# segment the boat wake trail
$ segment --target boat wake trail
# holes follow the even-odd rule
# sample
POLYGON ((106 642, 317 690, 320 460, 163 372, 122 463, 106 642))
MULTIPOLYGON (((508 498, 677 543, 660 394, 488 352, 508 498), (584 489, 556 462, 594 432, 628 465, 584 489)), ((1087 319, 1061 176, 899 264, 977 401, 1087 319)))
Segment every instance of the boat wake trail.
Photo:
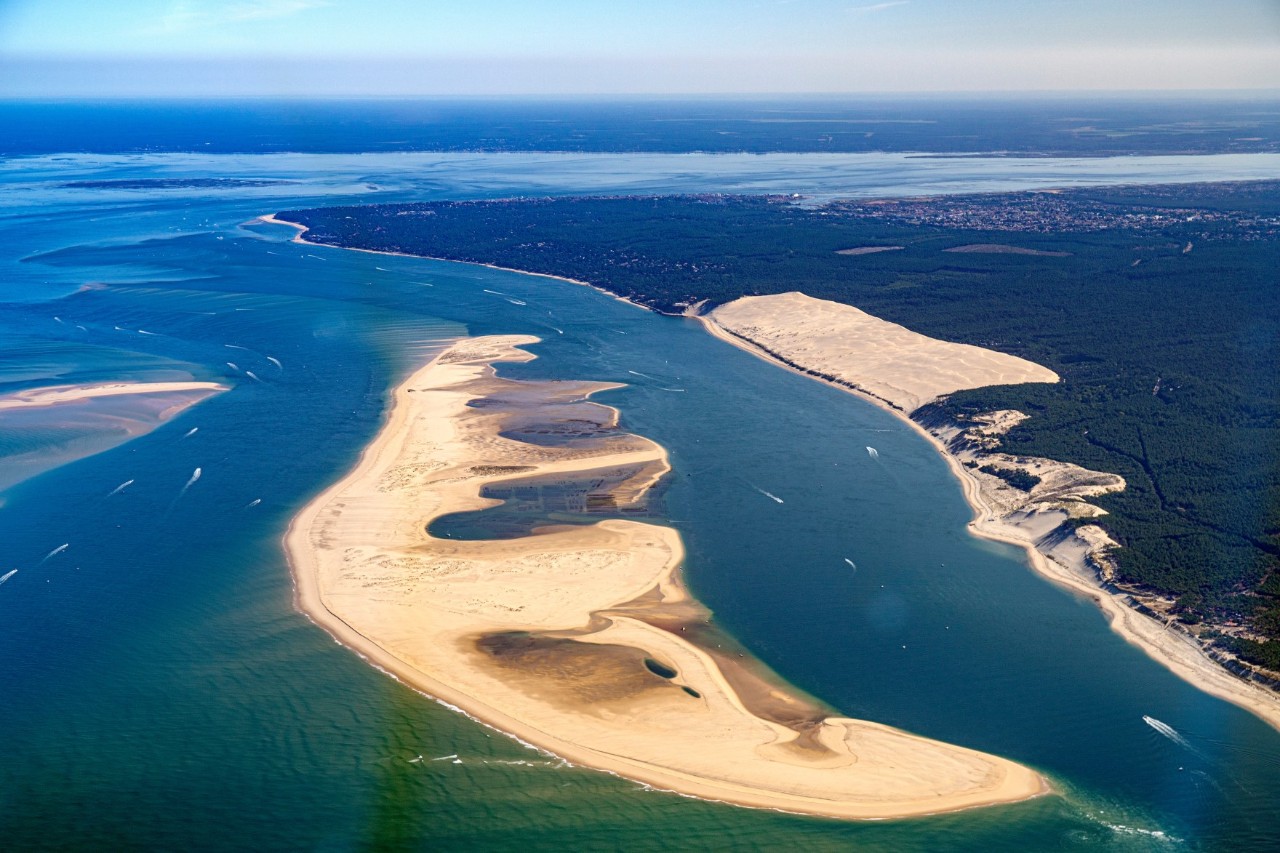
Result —
POLYGON ((1143 721, 1160 734, 1181 746, 1191 751, 1195 751, 1189 742, 1172 727, 1165 723, 1159 720, 1146 715, 1142 716, 1143 721))
POLYGON ((197 433, 199 429, 198 427, 193 427, 182 436, 182 440, 190 437, 197 433))
POLYGON ((254 500, 247 504, 245 508, 252 508, 257 506, 261 503, 261 499, 259 498, 254 500))
POLYGON ((183 497, 190 488, 193 485, 199 480, 202 475, 202 468, 197 467, 181 490, 175 501, 183 497))
POLYGON ((783 504, 784 500, 781 498, 751 483, 751 487, 761 494, 769 498, 779 504, 783 504))
POLYGON ((270 356, 265 356, 266 359, 271 362, 279 369, 283 372, 283 366, 281 362, 277 358, 270 356))
POLYGON ((136 481, 133 479, 129 479, 118 486, 107 495, 107 498, 121 493, 129 486, 136 481))
POLYGON ((878 450, 870 446, 866 446, 865 448, 871 458, 878 460, 879 456, 878 450))
POLYGON ((855 572, 857 569, 857 567, 853 560, 846 557, 844 560, 855 572))
POLYGON ((2 585, 15 575, 18 571, 17 568, 6 573, 2 576, 0 576, 0 585, 2 585))
POLYGON ((43 565, 45 562, 69 548, 69 543, 65 543, 49 552, 37 565, 43 565))

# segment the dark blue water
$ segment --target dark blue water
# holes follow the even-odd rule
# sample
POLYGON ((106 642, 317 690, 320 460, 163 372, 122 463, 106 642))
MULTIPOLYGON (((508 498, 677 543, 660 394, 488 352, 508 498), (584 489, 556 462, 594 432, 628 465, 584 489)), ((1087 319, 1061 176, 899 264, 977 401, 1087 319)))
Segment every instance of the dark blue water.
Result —
MULTIPOLYGON (((211 153, 437 151, 693 152, 1013 152, 1026 156, 1083 156, 1185 153, 1207 154, 1280 151, 1280 100, 1272 93, 1220 94, 1216 96, 1125 96, 1007 95, 1003 97, 847 96, 700 98, 562 98, 409 100, 197 101, 0 102, 0 154, 37 154, 76 151, 111 153, 198 151, 211 153)), ((10 61, 10 73, 21 73, 19 64, 10 61)))
POLYGON ((1036 578, 1015 550, 969 538, 960 488, 930 447, 890 415, 709 338, 691 321, 655 316, 578 286, 487 269, 289 244, 289 228, 242 224, 264 212, 326 201, 509 194, 536 163, 525 185, 571 192, 639 184, 674 189, 832 185, 1003 180, 997 167, 957 164, 955 173, 894 172, 893 162, 758 158, 753 162, 628 157, 403 159, 387 157, 243 157, 43 158, 5 163, 0 236, 0 388, 185 374, 234 386, 148 435, 0 492, 0 572, 20 569, 0 590, 0 835, 10 847, 560 849, 780 848, 847 849, 1274 849, 1280 842, 1280 735, 1246 713, 1192 689, 1111 633, 1095 607, 1036 578), (629 382, 598 399, 621 409, 623 427, 667 446, 673 466, 660 511, 685 537, 690 585, 726 628, 784 676, 845 712, 1024 761, 1052 778, 1059 794, 1027 804, 908 822, 845 824, 701 803, 556 762, 405 689, 336 644, 296 612, 279 539, 294 512, 351 466, 382 421, 388 389, 455 335, 526 332, 544 337, 535 362, 503 367, 505 375, 629 382), (270 175, 296 184, 140 191, 63 189, 72 180, 270 175), (1163 737, 1141 720, 1144 713, 1174 726, 1186 744, 1163 737))

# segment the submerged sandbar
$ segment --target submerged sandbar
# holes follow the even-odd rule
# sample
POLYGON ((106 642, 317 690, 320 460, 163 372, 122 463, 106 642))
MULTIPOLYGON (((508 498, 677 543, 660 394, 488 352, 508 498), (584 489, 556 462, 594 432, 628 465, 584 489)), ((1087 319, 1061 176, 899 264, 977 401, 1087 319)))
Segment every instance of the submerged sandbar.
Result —
POLYGON ((595 504, 619 509, 634 503, 670 468, 662 446, 622 432, 605 441, 526 443, 503 434, 514 424, 580 413, 588 395, 614 385, 582 382, 518 382, 497 377, 492 363, 533 358, 515 347, 538 342, 529 336, 494 336, 459 341, 397 388, 390 420, 349 475, 318 497, 296 517, 285 540, 303 609, 337 638, 414 686, 540 748, 574 761, 693 796, 817 815, 864 819, 910 816, 1027 799, 1048 790, 1039 774, 1010 761, 871 723, 839 717, 751 663, 716 654, 712 643, 700 643, 710 614, 689 596, 679 577, 683 546, 675 530, 622 517, 589 524, 535 528, 530 536, 472 541, 438 538, 428 532, 434 518, 500 504, 480 494, 484 486, 560 474, 590 481, 591 471, 627 469, 595 504))

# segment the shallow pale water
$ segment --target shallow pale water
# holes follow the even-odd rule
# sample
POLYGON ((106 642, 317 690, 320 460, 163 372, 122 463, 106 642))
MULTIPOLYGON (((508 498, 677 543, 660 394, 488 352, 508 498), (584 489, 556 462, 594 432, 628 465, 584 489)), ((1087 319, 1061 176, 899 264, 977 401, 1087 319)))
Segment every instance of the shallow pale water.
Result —
MULTIPOLYGON (((971 160, 925 178, 890 160, 649 157, 504 157, 175 156, 12 160, 2 165, 0 391, 51 383, 195 377, 236 386, 145 436, 0 492, 0 574, 19 569, 0 589, 0 835, 11 847, 296 848, 345 850, 378 845, 442 849, 778 849, 1270 849, 1280 844, 1280 735, 1244 712, 1190 688, 1109 632, 1097 608, 1034 577, 1015 549, 969 538, 961 490, 929 445, 896 419, 849 396, 768 365, 708 336, 693 322, 650 314, 579 286, 475 267, 290 244, 291 228, 240 224, 263 212, 312 204, 558 191, 757 189, 814 193, 815 188, 983 186, 971 160), (279 537, 305 501, 347 470, 380 425, 388 389, 455 335, 525 332, 543 337, 536 362, 502 367, 504 375, 629 382, 596 398, 622 410, 622 427, 666 445, 674 468, 658 505, 686 539, 690 586, 739 640, 787 678, 845 712, 1024 761, 1051 777, 1060 794, 1026 804, 907 822, 847 824, 697 802, 557 762, 409 691, 346 651, 295 611, 279 537), (60 183, 91 178, 269 176, 300 181, 279 187, 139 191, 64 189, 60 183), (1173 726, 1183 743, 1143 722, 1144 714, 1173 726)), ((1136 157, 1092 169, 1126 175, 1136 157)))

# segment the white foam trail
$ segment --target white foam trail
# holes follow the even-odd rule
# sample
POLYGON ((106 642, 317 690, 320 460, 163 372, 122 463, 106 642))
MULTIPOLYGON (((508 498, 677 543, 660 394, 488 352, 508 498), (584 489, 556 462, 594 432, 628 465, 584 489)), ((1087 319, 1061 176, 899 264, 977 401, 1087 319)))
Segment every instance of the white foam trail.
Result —
POLYGON ((660 390, 671 392, 685 392, 687 389, 679 388, 660 388, 660 390))
POLYGON ((856 564, 850 559, 846 557, 844 560, 854 571, 858 570, 856 564))
POLYGON ((69 547, 69 542, 54 549, 45 556, 39 563, 42 564, 53 557, 63 552, 69 547))
POLYGON ((375 266, 375 270, 387 272, 390 270, 375 266))
POLYGON ((507 294, 497 291, 489 289, 483 289, 483 292, 506 297, 507 294))
POLYGON ((202 468, 197 467, 180 492, 178 498, 180 498, 186 493, 189 488, 199 480, 202 474, 202 468))
POLYGON ((615 329, 610 329, 610 330, 615 332, 621 335, 625 335, 628 334, 624 331, 619 330, 615 329))
POLYGON ((422 761, 424 756, 418 755, 417 757, 408 760, 408 763, 418 763, 422 761))
POLYGON ((453 760, 458 758, 458 754, 453 754, 430 759, 432 761, 453 760))
POLYGON ((55 321, 61 324, 64 322, 60 317, 55 315, 53 318, 55 321))
POLYGON ((513 304, 521 306, 527 306, 527 302, 518 299, 512 298, 507 298, 507 301, 513 304))
POLYGON ((1167 724, 1159 720, 1143 714, 1142 720, 1159 733, 1183 747, 1194 751, 1190 743, 1174 729, 1167 724))
POLYGON ((630 374, 657 381, 655 377, 637 371, 631 370, 627 370, 630 374))
POLYGON ((19 571, 15 569, 8 572, 2 576, 0 576, 0 586, 6 582, 19 571))
POLYGON ((139 328, 138 333, 142 335, 154 336, 158 336, 158 333, 156 333, 140 329, 139 328))
POLYGON ((234 371, 238 371, 240 369, 236 363, 230 362, 224 362, 234 371))
MULTIPOLYGON (((250 351, 249 348, 240 345, 224 344, 224 347, 229 348, 241 350, 250 351)), ((237 309, 235 310, 253 310, 251 309, 237 309)))
POLYGON ((558 334, 563 335, 564 331, 556 327, 552 326, 550 327, 558 333, 558 334))
POLYGON ((89 331, 82 325, 76 324, 76 328, 86 332, 89 331))
POLYGON ((257 506, 261 503, 261 499, 259 498, 254 500, 247 504, 245 508, 252 508, 257 506))
POLYGON ((274 364, 278 369, 283 370, 283 365, 279 360, 274 357, 270 356, 265 356, 266 359, 274 364))
POLYGON ((773 500, 779 504, 783 504, 784 500, 769 492, 756 486, 752 485, 752 488, 759 492, 761 494, 773 500))
POLYGON ((124 332, 125 331, 129 331, 117 325, 113 327, 115 330, 124 332))
POLYGON ((263 382, 256 374, 251 371, 245 370, 245 375, 258 382, 263 382))
POLYGON ((322 257, 310 254, 306 254, 305 257, 307 257, 325 261, 326 259, 322 257))
POLYGON ((879 459, 879 453, 875 448, 870 446, 866 446, 865 448, 872 459, 879 459))
POLYGON ((125 490, 125 489, 136 481, 134 479, 130 479, 117 486, 114 490, 109 493, 107 497, 110 497, 118 494, 125 490))
POLYGON ((188 438, 197 433, 199 429, 198 427, 194 427, 191 429, 182 436, 183 439, 188 438))

